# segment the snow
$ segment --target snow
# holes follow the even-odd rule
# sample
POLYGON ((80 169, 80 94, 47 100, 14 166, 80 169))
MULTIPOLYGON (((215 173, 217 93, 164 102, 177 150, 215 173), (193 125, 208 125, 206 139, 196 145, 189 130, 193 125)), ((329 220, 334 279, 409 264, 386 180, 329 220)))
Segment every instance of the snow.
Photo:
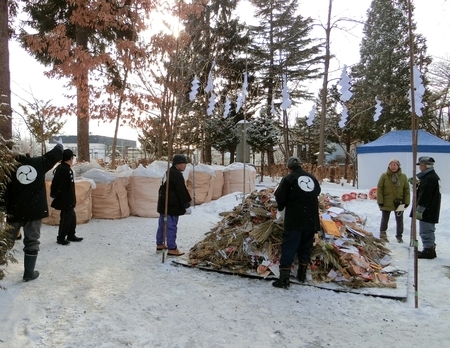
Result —
MULTIPOLYGON (((402 301, 326 290, 293 284, 289 290, 274 288, 269 281, 246 278, 173 265, 171 257, 162 264, 160 254, 155 253, 155 235, 158 219, 131 217, 121 220, 93 220, 77 227, 77 235, 84 237, 84 241, 66 246, 56 244, 57 226, 42 225, 41 248, 36 267, 41 273, 39 279, 26 283, 22 281, 23 265, 22 241, 16 242, 18 264, 11 264, 6 268, 7 274, 1 285, 7 288, 0 296, 0 347, 256 347, 340 347, 361 346, 430 347, 435 342, 447 342, 450 304, 447 300, 450 271, 450 220, 445 213, 450 207, 450 195, 443 193, 440 222, 437 226, 437 258, 433 260, 419 260, 418 308, 415 308, 415 289, 413 285, 413 259, 408 260, 410 277, 407 301, 402 301)), ((195 207, 191 216, 182 216, 179 223, 178 246, 185 252, 203 237, 221 218, 217 213, 230 210, 242 200, 240 194, 230 194, 215 201, 195 207)), ((367 218, 367 223, 377 230, 381 215, 374 200, 362 200, 345 203, 346 208, 367 218)), ((409 248, 409 228, 405 232, 405 244, 398 244, 394 237, 395 221, 391 215, 388 247, 395 253, 409 248)), ((340 196, 353 191, 367 193, 347 185, 324 183, 321 191, 340 196)), ((405 216, 405 228, 410 225, 410 219, 405 216)), ((265 179, 265 183, 271 184, 270 179, 265 179)))

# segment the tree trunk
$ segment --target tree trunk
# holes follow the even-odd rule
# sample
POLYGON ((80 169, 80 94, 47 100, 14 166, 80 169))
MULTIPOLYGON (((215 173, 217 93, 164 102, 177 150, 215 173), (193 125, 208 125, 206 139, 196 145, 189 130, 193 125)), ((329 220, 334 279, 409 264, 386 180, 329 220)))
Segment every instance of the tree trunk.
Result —
MULTIPOLYGON (((89 118, 90 120, 89 111, 89 85, 88 70, 83 63, 79 61, 79 66, 82 70, 75 79, 77 91, 77 161, 83 162, 84 161, 90 161, 89 148, 89 118)), ((81 46, 85 50, 87 49, 88 39, 87 29, 77 26, 76 39, 77 46, 81 46)))
POLYGON ((326 116, 327 94, 328 78, 330 59, 330 44, 331 22, 332 0, 329 0, 328 17, 326 31, 325 57, 324 65, 323 86, 322 84, 321 103, 320 126, 319 142, 319 146, 318 165, 324 165, 324 161, 325 155, 324 156, 325 144, 325 122, 326 116))
POLYGON ((7 0, 0 0, 0 116, 0 134, 5 139, 12 139, 11 98, 10 81, 9 58, 9 51, 8 42, 9 38, 8 31, 8 11, 7 0))

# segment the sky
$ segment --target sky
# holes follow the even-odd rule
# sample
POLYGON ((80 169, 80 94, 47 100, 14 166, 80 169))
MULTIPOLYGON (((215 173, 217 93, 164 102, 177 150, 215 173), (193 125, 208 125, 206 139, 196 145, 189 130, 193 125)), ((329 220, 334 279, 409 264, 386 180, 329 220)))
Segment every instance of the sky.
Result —
MULTIPOLYGON (((19 111, 18 104, 32 100, 31 93, 35 98, 45 101, 51 100, 55 105, 63 105, 67 102, 62 96, 63 82, 53 79, 46 78, 43 73, 46 69, 40 65, 14 42, 10 42, 10 61, 12 100, 13 108, 19 111)), ((450 1, 444 0, 415 0, 415 19, 419 32, 427 38, 428 46, 428 53, 435 58, 446 57, 450 50, 442 39, 445 34, 450 32, 450 1)), ((330 79, 339 77, 344 65, 351 66, 359 61, 359 46, 362 36, 363 25, 340 22, 348 29, 344 30, 333 29, 331 39, 331 51, 337 57, 331 62, 330 71, 330 79)), ((332 19, 349 18, 356 20, 365 21, 367 10, 370 6, 371 0, 350 1, 346 0, 333 0, 332 19)), ((328 7, 328 0, 304 0, 300 5, 300 11, 303 16, 309 16, 317 21, 315 23, 326 23, 328 7)), ((113 136, 114 124, 92 121, 90 127, 90 133, 97 135, 113 136)), ((305 102, 296 110, 290 110, 291 118, 298 116, 307 116, 314 102, 305 102)), ((137 140, 137 131, 122 125, 119 130, 119 138, 137 140)), ((73 135, 76 128, 76 118, 70 117, 63 130, 63 135, 73 135)), ((321 81, 314 81, 307 87, 313 94, 317 94, 321 86, 321 81)), ((317 25, 313 32, 315 37, 324 37, 324 31, 317 25)), ((243 10, 237 11, 245 21, 246 8, 243 4, 243 10)), ((251 22, 250 17, 246 22, 251 22)))
MULTIPOLYGON (((315 287, 292 284, 289 290, 274 288, 269 281, 210 272, 174 265, 170 257, 163 264, 155 249, 156 218, 130 217, 118 220, 94 219, 77 227, 77 235, 85 239, 81 242, 64 246, 56 244, 57 226, 42 225, 41 248, 36 267, 40 272, 40 278, 27 283, 23 282, 22 241, 17 241, 15 248, 19 263, 8 265, 5 279, 0 284, 8 289, 0 292, 0 348, 57 347, 63 348, 170 347, 174 348, 297 347, 301 348, 324 347, 342 348, 355 347, 377 348, 381 347, 420 348, 444 346, 449 337, 450 303, 447 299, 450 282, 450 218, 444 213, 450 209, 450 194, 442 194, 441 220, 437 226, 437 259, 418 261, 418 286, 414 287, 412 250, 409 246, 410 219, 405 217, 405 244, 395 242, 395 224, 392 217, 387 233, 390 240, 386 245, 391 251, 392 267, 408 272, 408 281, 397 289, 404 293, 405 301, 319 289, 315 287)), ((199 241, 222 219, 218 213, 231 210, 240 203, 239 193, 234 193, 195 207, 192 215, 179 217, 178 248, 186 252, 199 241)), ((343 207, 367 221, 367 226, 377 230, 381 215, 374 200, 347 201, 343 207)), ((322 192, 341 197, 345 192, 369 193, 347 185, 322 183, 322 192)), ((265 178, 263 186, 274 186, 280 179, 265 178)))

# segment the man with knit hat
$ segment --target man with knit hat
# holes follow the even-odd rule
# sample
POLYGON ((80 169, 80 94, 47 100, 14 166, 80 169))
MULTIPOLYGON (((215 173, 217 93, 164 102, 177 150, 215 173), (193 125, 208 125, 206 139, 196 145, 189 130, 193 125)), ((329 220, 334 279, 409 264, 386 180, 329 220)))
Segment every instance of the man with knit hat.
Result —
POLYGON ((273 282, 273 286, 287 289, 290 284, 290 279, 291 267, 294 260, 295 254, 297 254, 299 265, 297 276, 300 282, 305 282, 307 268, 310 263, 314 235, 320 228, 318 197, 321 192, 321 188, 319 183, 315 177, 301 168, 299 157, 290 157, 287 162, 287 166, 289 173, 281 181, 275 192, 275 196, 279 212, 285 209, 284 220, 284 228, 283 239, 281 248, 280 271, 279 279, 273 282))
POLYGON ((72 242, 80 242, 84 239, 75 235, 76 231, 76 215, 75 211, 76 201, 74 174, 72 168, 74 155, 73 151, 69 149, 64 149, 63 156, 61 164, 53 170, 54 176, 51 184, 50 195, 53 200, 51 204, 52 207, 60 211, 60 220, 57 239, 57 243, 63 245, 68 245, 72 242))
POLYGON ((380 225, 380 238, 387 241, 387 234, 388 224, 391 212, 395 212, 396 228, 396 238, 399 244, 404 242, 402 237, 404 228, 403 217, 403 210, 399 207, 403 204, 403 209, 407 207, 410 203, 410 189, 408 183, 408 179, 401 169, 400 160, 393 158, 389 161, 387 170, 380 176, 377 187, 377 202, 382 213, 380 225))
POLYGON ((187 189, 182 172, 186 169, 187 161, 186 156, 179 154, 173 155, 172 165, 163 178, 163 182, 159 189, 157 208, 159 215, 158 227, 156 236, 157 252, 168 249, 167 255, 172 256, 180 256, 185 254, 178 250, 176 241, 177 235, 177 227, 179 216, 186 214, 191 214, 190 201, 191 203, 191 197, 187 189), (168 178, 168 201, 166 205, 166 194, 167 176, 168 178), (164 227, 165 223, 167 231, 166 239, 164 241, 164 227))
POLYGON ((437 257, 435 239, 435 224, 439 222, 441 198, 440 187, 440 179, 434 169, 435 161, 433 157, 425 156, 421 156, 416 164, 419 166, 420 171, 417 175, 418 180, 417 189, 416 218, 419 220, 419 234, 422 240, 423 250, 418 252, 418 258, 423 259, 433 259, 437 257))

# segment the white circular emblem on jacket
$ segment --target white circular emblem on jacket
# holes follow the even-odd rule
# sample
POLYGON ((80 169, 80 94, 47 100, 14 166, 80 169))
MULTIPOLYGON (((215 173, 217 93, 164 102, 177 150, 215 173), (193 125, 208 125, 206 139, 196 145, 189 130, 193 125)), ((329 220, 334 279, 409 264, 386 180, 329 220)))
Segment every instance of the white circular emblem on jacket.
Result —
POLYGON ((25 185, 30 184, 35 181, 35 180, 37 176, 37 172, 35 168, 29 165, 23 165, 18 168, 18 169, 16 173, 16 177, 17 179, 20 183, 25 185))
POLYGON ((298 179, 298 184, 301 189, 306 192, 311 192, 314 190, 315 186, 313 179, 308 176, 300 176, 298 179))

